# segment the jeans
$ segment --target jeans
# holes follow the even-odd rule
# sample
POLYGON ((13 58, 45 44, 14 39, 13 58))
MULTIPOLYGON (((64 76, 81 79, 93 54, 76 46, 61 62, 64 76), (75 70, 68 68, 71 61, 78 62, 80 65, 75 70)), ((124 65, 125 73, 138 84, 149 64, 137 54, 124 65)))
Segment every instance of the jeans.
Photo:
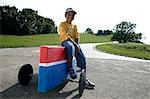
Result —
POLYGON ((62 47, 63 45, 66 49, 67 58, 68 57, 72 57, 73 60, 74 55, 77 61, 77 67, 81 68, 82 69, 86 69, 86 59, 80 47, 80 49, 77 53, 75 50, 75 47, 71 41, 65 40, 67 41, 62 42, 62 47))

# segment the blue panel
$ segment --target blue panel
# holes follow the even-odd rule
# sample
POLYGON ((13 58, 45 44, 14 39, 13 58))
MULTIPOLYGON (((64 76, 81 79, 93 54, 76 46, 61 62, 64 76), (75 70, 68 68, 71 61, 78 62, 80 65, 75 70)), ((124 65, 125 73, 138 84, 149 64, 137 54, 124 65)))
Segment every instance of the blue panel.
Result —
MULTIPOLYGON (((38 81, 38 92, 47 92, 47 91, 51 90, 64 82, 64 80, 65 80, 69 79, 69 75, 67 69, 67 63, 62 63, 62 64, 50 66, 48 67, 39 66, 39 70, 38 81)), ((73 60, 73 64, 74 70, 76 66, 75 67, 76 62, 77 61, 73 60)))
POLYGON ((61 84, 65 81, 63 80, 67 80, 68 76, 67 68, 67 64, 65 63, 61 64, 52 66, 46 67, 39 66, 39 70, 38 83, 38 91, 41 92, 45 92, 52 89, 61 84))

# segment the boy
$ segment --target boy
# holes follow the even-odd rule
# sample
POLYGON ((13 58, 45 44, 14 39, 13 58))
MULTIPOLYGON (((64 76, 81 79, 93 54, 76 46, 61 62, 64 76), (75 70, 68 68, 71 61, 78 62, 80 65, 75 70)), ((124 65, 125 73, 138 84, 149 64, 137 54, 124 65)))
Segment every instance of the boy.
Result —
MULTIPOLYGON (((81 69, 85 69, 86 71, 86 60, 84 54, 83 54, 81 49, 79 45, 79 33, 77 31, 77 26, 72 24, 72 22, 74 18, 74 17, 77 13, 71 8, 67 8, 65 14, 66 20, 65 22, 61 22, 59 26, 60 39, 62 46, 64 46, 66 48, 67 58, 70 77, 73 79, 76 79, 77 77, 77 75, 74 70, 72 66, 72 62, 74 55, 76 58, 77 62, 77 66, 81 68, 81 69)), ((86 83, 85 87, 90 89, 95 87, 95 84, 91 82, 87 79, 86 78, 86 83)))

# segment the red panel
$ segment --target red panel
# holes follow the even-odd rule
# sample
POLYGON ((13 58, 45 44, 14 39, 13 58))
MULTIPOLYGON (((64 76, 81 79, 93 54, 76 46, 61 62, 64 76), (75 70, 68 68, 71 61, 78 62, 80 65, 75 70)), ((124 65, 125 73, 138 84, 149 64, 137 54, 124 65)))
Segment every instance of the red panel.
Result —
POLYGON ((66 58, 66 51, 64 47, 60 46, 41 46, 40 49, 40 63, 48 63, 58 61, 67 59, 66 58))

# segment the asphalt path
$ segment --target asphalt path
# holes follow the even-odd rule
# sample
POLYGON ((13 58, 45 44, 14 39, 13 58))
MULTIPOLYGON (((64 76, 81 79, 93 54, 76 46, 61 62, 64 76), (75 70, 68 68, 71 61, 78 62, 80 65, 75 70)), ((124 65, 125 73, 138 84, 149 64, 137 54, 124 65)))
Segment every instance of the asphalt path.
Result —
POLYGON ((95 45, 97 44, 82 44, 80 45, 84 53, 87 58, 87 77, 91 80, 96 84, 96 86, 94 90, 85 90, 83 96, 79 98, 78 91, 78 83, 71 82, 65 83, 57 88, 53 90, 46 93, 38 93, 37 90, 37 79, 39 56, 39 47, 27 48, 12 48, 0 49, 0 64, 1 62, 0 69, 0 99, 3 98, 37 98, 35 99, 42 98, 40 99, 47 98, 53 98, 74 99, 78 98, 85 99, 136 99, 150 99, 150 62, 149 60, 145 60, 114 55, 101 52, 95 50, 95 45), (34 74, 35 74, 30 84, 26 87, 22 87, 18 82, 17 78, 19 69, 24 64, 26 64, 29 63, 33 65, 34 70, 34 74))

